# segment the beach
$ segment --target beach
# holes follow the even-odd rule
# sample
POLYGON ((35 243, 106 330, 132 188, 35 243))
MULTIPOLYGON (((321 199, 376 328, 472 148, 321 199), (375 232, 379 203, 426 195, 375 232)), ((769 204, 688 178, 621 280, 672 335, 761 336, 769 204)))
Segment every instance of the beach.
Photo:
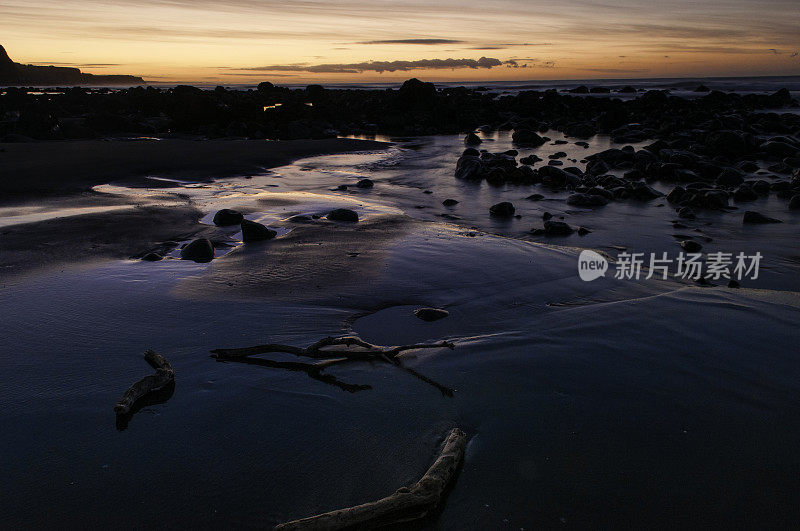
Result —
MULTIPOLYGON (((800 314, 793 235, 798 219, 776 197, 761 198, 747 207, 784 220, 780 225, 743 226, 740 211, 702 211, 682 229, 675 229, 676 213, 663 196, 648 202, 620 201, 596 209, 567 205, 570 191, 525 184, 472 182, 454 178, 455 163, 465 148, 461 134, 407 138, 379 138, 385 143, 333 140, 321 144, 256 143, 258 155, 242 156, 240 144, 173 161, 160 151, 167 141, 110 143, 64 164, 77 179, 34 209, 29 200, 8 204, 0 247, 3 266, 1 363, 11 377, 2 389, 4 441, 2 488, 16 495, 1 521, 11 526, 166 527, 263 527, 377 499, 417 480, 437 456, 442 434, 456 425, 468 434, 465 462, 442 508, 421 526, 432 529, 682 525, 783 526, 800 516, 794 499, 800 466, 793 442, 800 431, 793 326, 800 314), (326 336, 355 335, 378 346, 452 341, 456 347, 411 351, 402 357, 402 367, 378 362, 351 363, 325 370, 342 386, 279 367, 212 359, 209 351, 275 342, 304 347, 326 336), (615 279, 612 271, 621 251, 679 252, 679 233, 702 228, 704 251, 759 251, 765 256, 761 277, 731 289, 724 280, 710 286, 679 278, 615 279), (166 356, 175 370, 174 390, 144 405, 121 424, 111 408, 127 386, 150 371, 141 355, 149 347, 166 356), (240 225, 216 227, 211 218, 226 207, 277 232, 268 242, 243 243, 240 225), (608 275, 587 283, 577 275, 580 250, 593 249, 612 259, 608 275), (216 257, 209 264, 180 260, 180 246, 202 235, 213 241, 216 257), (537 235, 545 212, 592 232, 562 236, 537 235), (428 323, 413 316, 420 306, 446 309, 448 317, 428 323), (512 201, 520 218, 489 216, 490 205, 512 201), (325 215, 337 207, 358 212, 358 223, 327 220, 325 215), (126 167, 111 179, 82 169, 106 167, 99 160, 126 167), (15 215, 51 218, 14 225, 15 215), (140 260, 152 250, 164 255, 158 262, 140 260), (113 207, 102 213, 67 209, 113 207), (367 177, 373 187, 355 186, 367 177)), ((519 156, 563 151, 577 159, 615 146, 608 136, 591 137, 586 148, 552 130, 548 144, 520 149, 519 156)), ((510 132, 478 132, 485 150, 500 153, 515 147, 510 132)), ((36 176, 46 163, 20 156, 15 169, 36 176)), ((298 361, 294 355, 275 353, 260 357, 277 362, 298 361)), ((16 149, 46 149, 45 145, 7 144, 4 157, 16 149)), ((670 185, 651 184, 666 195, 670 185)))

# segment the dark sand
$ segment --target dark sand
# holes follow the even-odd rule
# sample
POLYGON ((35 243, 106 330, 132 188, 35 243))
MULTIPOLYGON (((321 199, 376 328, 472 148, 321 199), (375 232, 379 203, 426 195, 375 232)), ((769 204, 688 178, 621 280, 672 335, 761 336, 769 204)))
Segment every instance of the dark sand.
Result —
POLYGON ((122 259, 137 257, 152 251, 165 251, 179 242, 201 235, 226 239, 212 227, 198 223, 204 214, 187 198, 184 204, 161 204, 131 204, 131 199, 88 191, 92 186, 112 182, 122 182, 134 186, 159 186, 148 175, 205 181, 217 177, 258 173, 268 168, 286 164, 295 159, 320 154, 381 149, 389 145, 385 143, 344 139, 275 142, 257 141, 190 141, 186 140, 45 142, 0 145, 0 195, 0 202, 6 209, 4 216, 20 215, 41 210, 120 208, 81 215, 61 216, 51 219, 0 227, 0 273, 5 281, 19 274, 69 263, 92 262, 109 258, 122 259), (34 196, 42 194, 49 197, 33 200, 34 196))
MULTIPOLYGON (((197 181, 226 176, 256 174, 268 168, 284 165, 300 158, 325 154, 386 148, 387 143, 347 139, 324 139, 317 140, 277 141, 249 140, 180 140, 86 141, 18 143, 0 143, 0 194, 21 194, 25 195, 60 194, 87 190, 95 185, 123 181, 132 184, 140 182, 149 174, 197 181)), ((15 198, 0 197, 0 202, 7 203, 15 198)))

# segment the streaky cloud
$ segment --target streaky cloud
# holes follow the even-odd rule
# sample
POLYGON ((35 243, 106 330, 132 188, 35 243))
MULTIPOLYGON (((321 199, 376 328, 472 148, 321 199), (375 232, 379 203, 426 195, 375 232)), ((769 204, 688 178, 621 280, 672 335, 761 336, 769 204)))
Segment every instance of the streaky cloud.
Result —
POLYGON ((417 45, 432 45, 455 44, 461 44, 466 41, 459 40, 436 38, 411 38, 409 39, 398 39, 380 40, 364 41, 355 43, 355 44, 370 45, 374 45, 387 44, 392 45, 396 44, 417 45))
POLYGON ((252 71, 279 72, 343 73, 359 73, 369 71, 381 73, 385 72, 406 71, 420 69, 489 69, 503 65, 503 61, 495 58, 482 57, 479 59, 455 58, 441 59, 401 60, 389 61, 369 61, 357 63, 325 64, 311 65, 305 64, 273 65, 247 68, 241 69, 252 71))

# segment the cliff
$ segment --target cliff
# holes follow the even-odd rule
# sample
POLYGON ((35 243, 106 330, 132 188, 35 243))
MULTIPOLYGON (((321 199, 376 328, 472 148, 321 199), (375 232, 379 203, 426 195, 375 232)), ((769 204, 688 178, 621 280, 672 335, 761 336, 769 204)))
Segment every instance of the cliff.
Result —
POLYGON ((0 44, 0 86, 25 85, 62 85, 123 86, 144 85, 145 81, 141 77, 128 75, 97 75, 81 72, 78 68, 26 65, 14 62, 8 55, 4 47, 0 44))

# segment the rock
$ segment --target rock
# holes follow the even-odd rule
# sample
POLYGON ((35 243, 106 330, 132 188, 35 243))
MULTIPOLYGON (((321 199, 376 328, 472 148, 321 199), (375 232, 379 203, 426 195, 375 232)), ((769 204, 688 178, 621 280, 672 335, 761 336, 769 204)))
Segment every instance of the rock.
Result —
POLYGON ((357 182, 356 187, 364 189, 368 189, 373 187, 374 183, 371 179, 365 178, 366 179, 362 179, 357 182))
POLYGON ((539 201, 545 198, 545 196, 541 194, 531 194, 525 198, 526 200, 535 201, 539 201))
POLYGON ((430 322, 438 320, 449 316, 449 312, 447 310, 436 308, 430 308, 426 307, 424 308, 419 308, 414 310, 414 315, 418 318, 424 321, 430 322))
POLYGON ((150 252, 143 256, 142 259, 144 261, 159 261, 163 259, 163 257, 161 254, 154 252, 150 252))
POLYGON ((774 218, 767 217, 760 213, 753 211, 745 211, 743 218, 743 223, 748 224, 759 224, 778 223, 782 223, 782 221, 774 218))
POLYGON ((544 222, 544 230, 545 234, 550 235, 569 235, 573 233, 574 229, 566 223, 561 221, 555 221, 549 220, 544 222))
POLYGON ((791 197, 789 201, 788 208, 791 210, 796 210, 800 209, 800 194, 791 197))
POLYGON ((519 163, 520 161, 520 164, 528 165, 532 165, 536 163, 537 162, 541 162, 543 159, 534 154, 528 155, 530 156, 520 158, 519 163))
POLYGON ((502 202, 492 206, 489 211, 491 216, 498 217, 512 217, 515 213, 515 208, 513 204, 509 202, 502 202))
POLYGON ((577 232, 579 236, 584 236, 592 232, 590 230, 582 226, 578 228, 577 232))
POLYGON ((349 209, 339 208, 341 209, 335 209, 326 216, 328 220, 337 221, 354 222, 358 222, 359 220, 358 214, 354 211, 349 209))
POLYGON ((694 92, 699 93, 705 93, 710 92, 710 89, 706 86, 702 84, 701 83, 694 91, 694 92))
POLYGON ((464 142, 465 144, 470 146, 474 145, 478 145, 482 143, 482 141, 480 137, 479 137, 474 133, 471 132, 465 137, 464 142))
POLYGON ((482 179, 485 169, 480 157, 470 154, 464 154, 458 159, 455 172, 455 177, 459 179, 478 181, 482 179))
POLYGON ((241 224, 242 234, 242 239, 245 243, 268 240, 274 238, 277 234, 277 232, 268 228, 262 224, 248 220, 243 220, 241 224))
POLYGON ((206 238, 200 238, 194 240, 181 249, 181 259, 186 260, 191 260, 200 263, 210 262, 214 257, 214 247, 210 240, 206 238))
POLYGON ((740 170, 733 168, 727 168, 721 172, 715 181, 717 185, 724 186, 738 186, 744 182, 744 174, 740 170))
POLYGON ((546 142, 542 137, 532 130, 526 129, 520 129, 513 132, 512 137, 512 141, 517 144, 526 145, 537 147, 542 145, 546 142))
POLYGON ((453 206, 459 203, 459 201, 452 199, 446 199, 441 203, 445 206, 449 206, 447 207, 453 206))
POLYGON ((685 219, 695 219, 696 215, 694 211, 689 207, 684 207, 678 210, 678 217, 685 219))
POLYGON ((217 226, 225 226, 236 225, 241 223, 243 219, 243 214, 237 211, 229 209, 223 209, 218 211, 215 215, 213 219, 213 223, 217 226))
POLYGON ((552 154, 547 157, 550 159, 558 159, 567 157, 567 153, 562 151, 563 152, 557 152, 552 154))
POLYGON ((586 207, 603 206, 609 203, 609 199, 601 195, 588 194, 582 193, 571 194, 565 201, 569 205, 586 207))
POLYGON ((670 191, 666 198, 670 203, 676 203, 680 202, 681 198, 682 198, 686 191, 683 187, 677 186, 670 191))
POLYGON ((744 202, 757 200, 758 196, 754 190, 751 187, 743 185, 736 189, 733 195, 734 201, 739 202, 744 202))
POLYGON ((728 283, 728 287, 731 288, 738 288, 740 287, 740 283, 738 281, 731 279, 728 283))
POLYGON ((768 155, 781 158, 786 157, 795 157, 798 153, 798 149, 795 147, 785 142, 772 140, 765 143, 761 146, 761 150, 768 155))
POLYGON ((706 139, 706 146, 714 153, 729 155, 734 156, 739 156, 747 150, 747 145, 741 133, 728 130, 710 132, 706 139))
POLYGON ((685 240, 680 243, 681 247, 687 252, 692 253, 699 253, 702 249, 702 245, 695 241, 691 240, 685 240))
POLYGON ((542 215, 543 222, 549 220, 553 218, 553 214, 549 212, 544 212, 542 215))

